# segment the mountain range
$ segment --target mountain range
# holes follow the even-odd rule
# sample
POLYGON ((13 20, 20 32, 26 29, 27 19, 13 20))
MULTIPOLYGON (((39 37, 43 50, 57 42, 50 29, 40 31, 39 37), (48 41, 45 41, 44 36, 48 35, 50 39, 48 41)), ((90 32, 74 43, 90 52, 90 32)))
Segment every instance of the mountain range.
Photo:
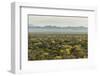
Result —
POLYGON ((86 33, 88 30, 88 28, 83 26, 79 26, 75 27, 69 26, 64 27, 54 26, 49 25, 45 26, 36 26, 30 25, 29 28, 29 32, 58 32, 62 33, 60 32, 67 33, 86 33))
POLYGON ((65 28, 71 29, 75 28, 74 29, 78 28, 81 29, 79 28, 86 29, 87 29, 87 27, 81 26, 74 27, 70 26, 65 27, 53 26, 49 25, 45 26, 35 26, 29 25, 29 28, 58 28, 56 29, 60 28, 58 29, 62 28, 60 29, 65 28))

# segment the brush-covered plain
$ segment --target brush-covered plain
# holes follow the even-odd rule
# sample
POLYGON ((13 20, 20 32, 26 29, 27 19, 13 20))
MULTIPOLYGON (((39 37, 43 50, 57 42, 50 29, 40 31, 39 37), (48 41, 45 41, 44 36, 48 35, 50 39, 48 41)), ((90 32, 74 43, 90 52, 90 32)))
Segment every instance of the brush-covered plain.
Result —
POLYGON ((28 33, 28 59, 29 61, 38 60, 48 60, 63 59, 81 59, 79 58, 85 59, 83 58, 88 58, 88 35, 86 34, 66 34, 62 33, 64 34, 60 33, 62 34, 56 33, 28 33))

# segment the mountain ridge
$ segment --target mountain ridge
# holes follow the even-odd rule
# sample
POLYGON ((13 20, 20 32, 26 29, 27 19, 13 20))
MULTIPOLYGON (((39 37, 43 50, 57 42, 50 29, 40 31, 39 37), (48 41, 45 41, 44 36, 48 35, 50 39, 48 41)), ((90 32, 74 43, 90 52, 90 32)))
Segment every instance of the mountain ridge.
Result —
POLYGON ((81 26, 75 26, 77 27, 69 26, 64 27, 54 26, 49 25, 45 26, 35 26, 31 25, 31 26, 28 27, 31 28, 51 28, 64 29, 77 29, 75 28, 80 29, 87 29, 87 27, 81 26))

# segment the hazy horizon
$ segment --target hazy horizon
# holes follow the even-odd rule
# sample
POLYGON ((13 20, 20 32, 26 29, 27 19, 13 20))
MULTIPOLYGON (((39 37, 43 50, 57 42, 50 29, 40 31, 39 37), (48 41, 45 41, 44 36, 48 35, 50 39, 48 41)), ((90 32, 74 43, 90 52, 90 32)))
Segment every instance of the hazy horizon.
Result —
POLYGON ((64 27, 51 25, 46 25, 40 26, 29 24, 29 27, 56 27, 63 28, 66 27, 64 28, 70 27, 74 27, 72 28, 77 27, 89 28, 85 26, 64 26, 64 27))

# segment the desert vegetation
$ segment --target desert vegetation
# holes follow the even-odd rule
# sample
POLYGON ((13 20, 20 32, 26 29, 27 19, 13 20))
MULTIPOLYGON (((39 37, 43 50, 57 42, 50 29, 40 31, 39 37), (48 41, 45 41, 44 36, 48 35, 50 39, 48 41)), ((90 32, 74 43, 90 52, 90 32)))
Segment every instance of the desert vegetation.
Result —
POLYGON ((64 34, 53 33, 49 34, 51 33, 47 34, 49 33, 29 33, 28 36, 28 60, 47 60, 62 59, 77 59, 84 58, 88 58, 88 39, 87 34, 66 34, 62 33, 64 34))

